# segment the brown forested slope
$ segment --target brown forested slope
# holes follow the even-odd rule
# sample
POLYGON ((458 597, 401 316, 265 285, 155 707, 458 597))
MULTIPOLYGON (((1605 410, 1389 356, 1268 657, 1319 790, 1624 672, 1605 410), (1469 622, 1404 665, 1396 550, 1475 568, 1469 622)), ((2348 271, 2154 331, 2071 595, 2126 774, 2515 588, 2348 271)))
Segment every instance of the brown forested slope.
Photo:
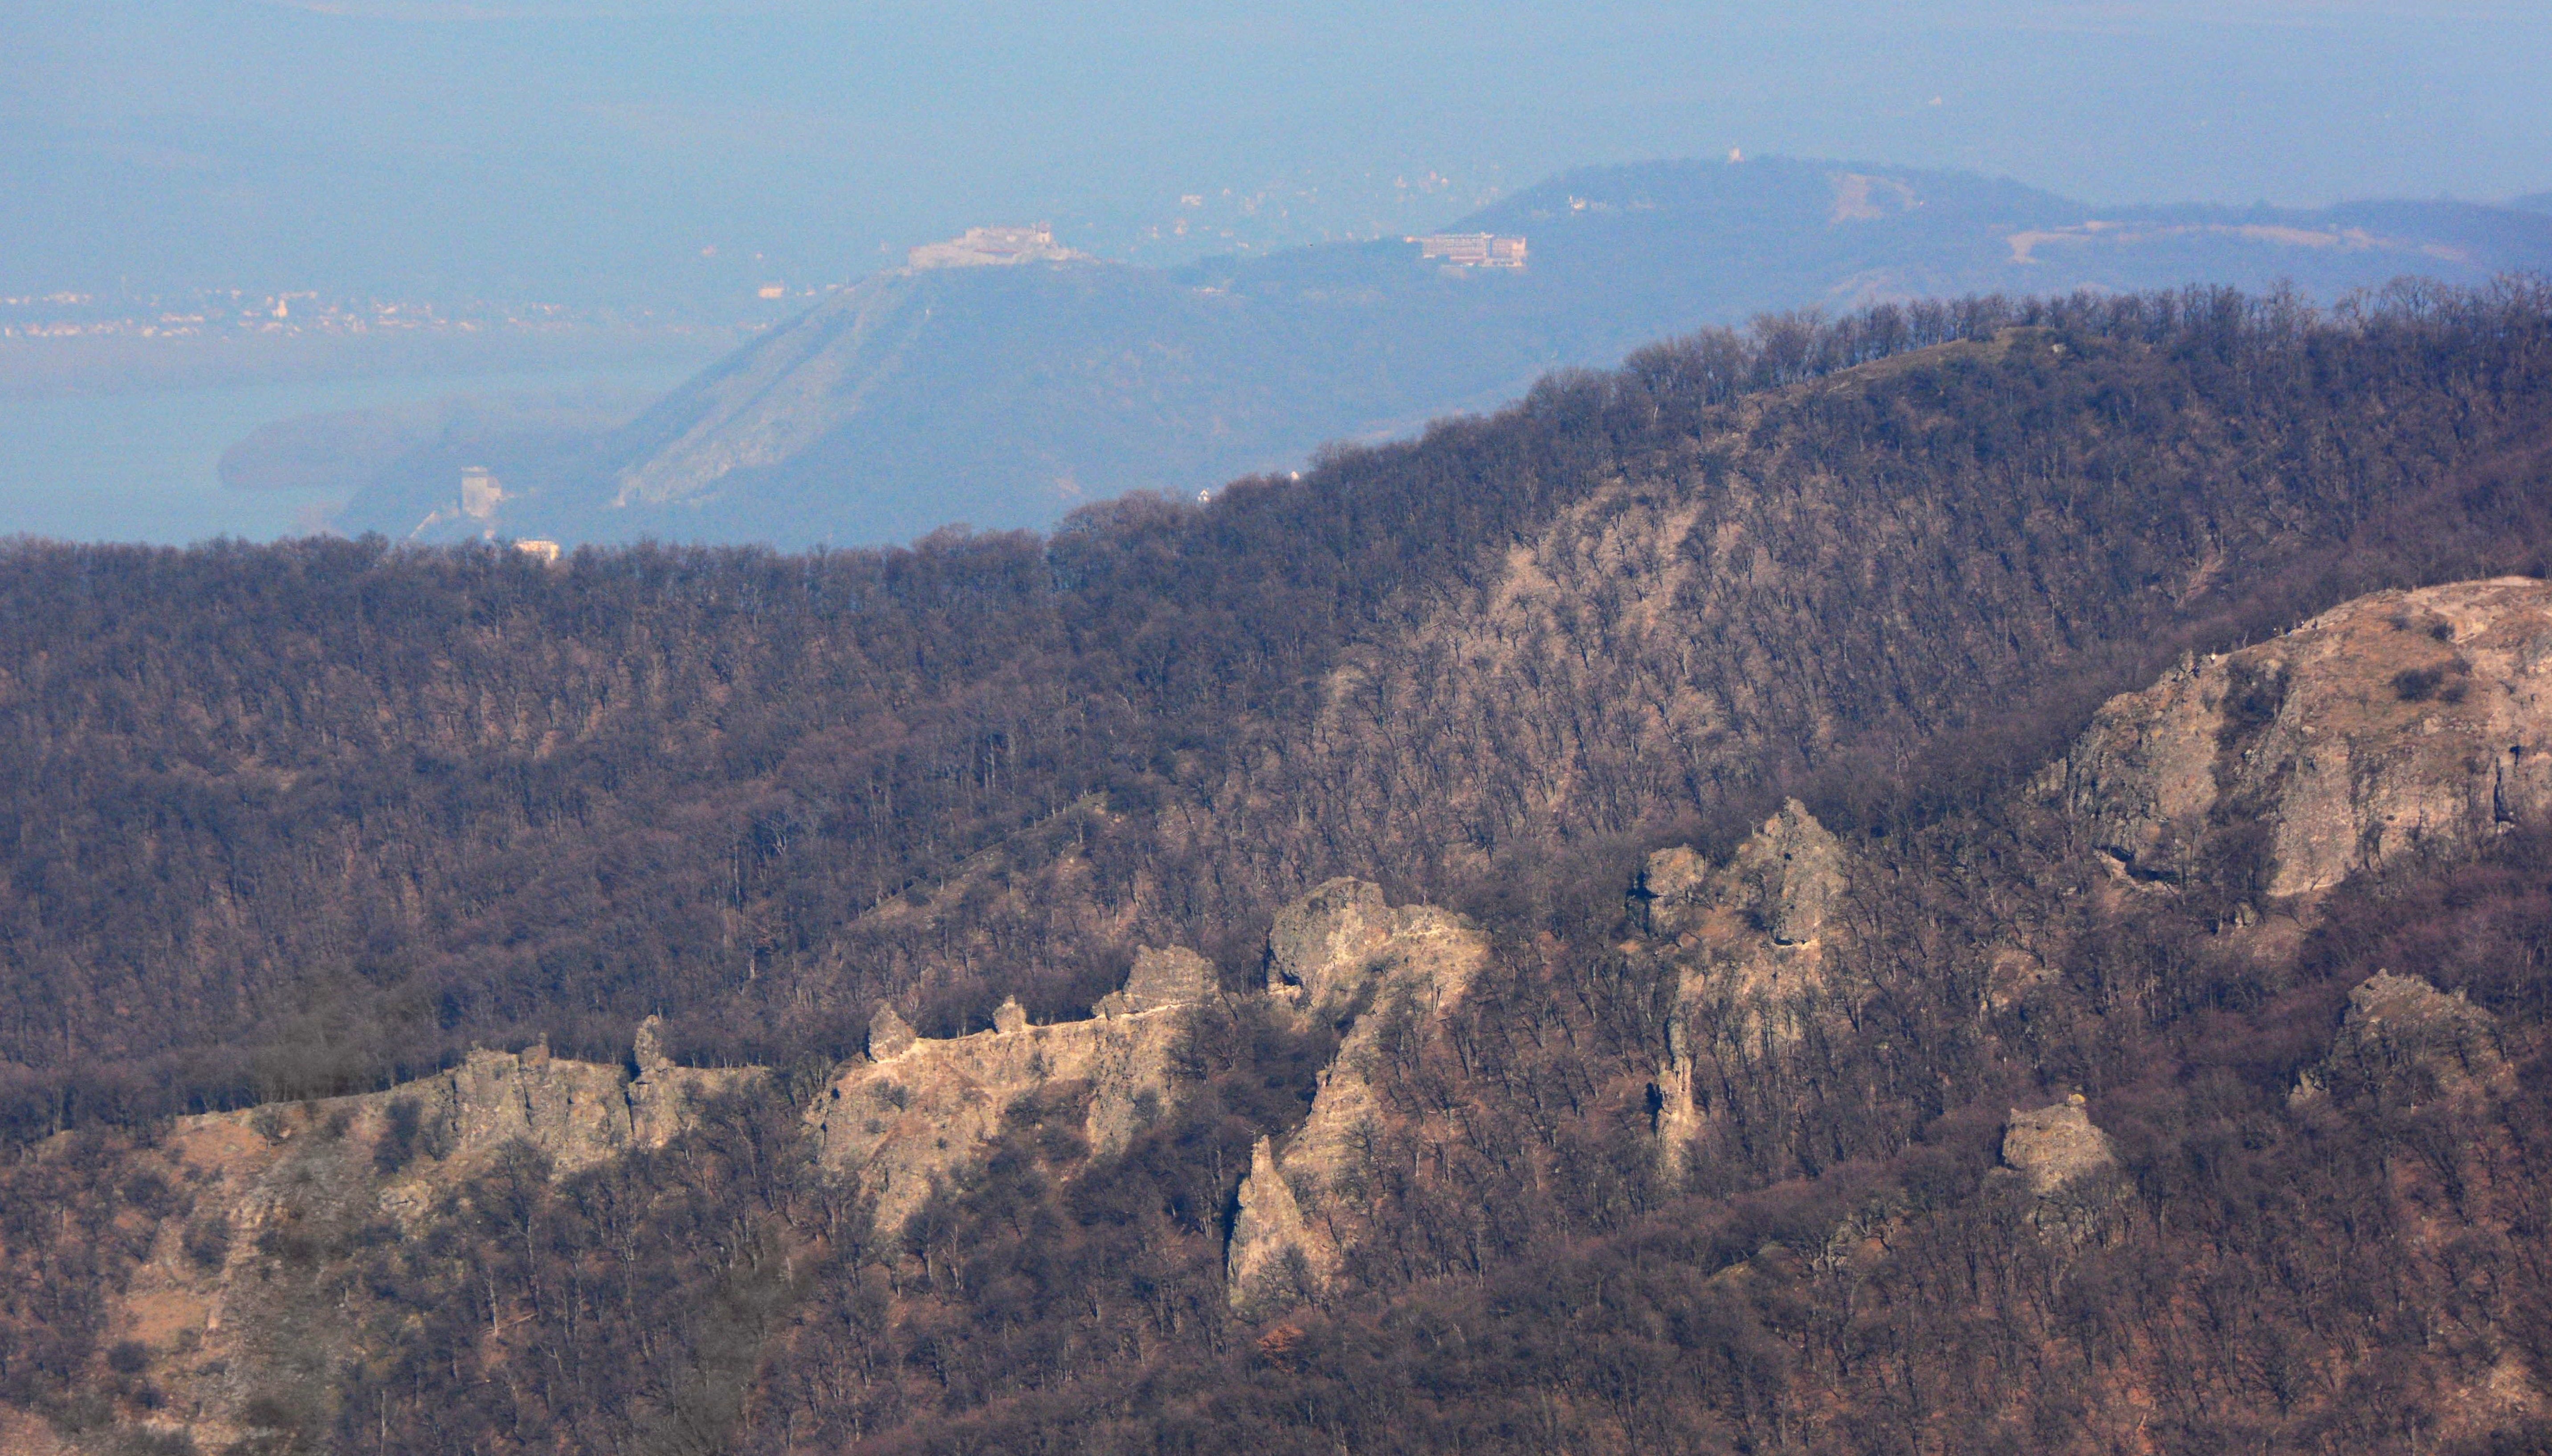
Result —
POLYGON ((1516 408, 1282 480, 1241 481, 1206 507, 1134 500, 1089 514, 1055 539, 944 537, 907 551, 792 558, 747 552, 585 553, 555 572, 499 551, 404 555, 372 542, 168 552, 21 545, 0 560, 4 991, 0 1031, 22 1127, 365 1085, 447 1061, 473 1040, 604 1051, 638 1014, 661 1009, 695 1056, 780 1062, 839 1054, 879 994, 903 994, 930 1028, 980 1019, 1009 990, 1050 1015, 1105 989, 1141 936, 1243 957, 1276 900, 1342 870, 1455 900, 1568 883, 1558 858, 1679 823, 1738 825, 1817 772, 1883 785, 1943 733, 2045 748, 2094 698, 2190 643, 2255 632, 2372 583, 2526 568, 2539 560, 2537 477, 2552 364, 2541 298, 2514 287, 2488 295, 2407 296, 2331 320, 2228 294, 1928 306, 1660 345, 1614 374, 1556 377, 1516 408))
POLYGON ((428 1090, 57 1136, 0 1169, 0 1415, 31 1450, 435 1451, 2038 1451, 2518 1452, 2551 1439, 2546 1055, 2552 1054, 2552 777, 2495 806, 2474 732, 2552 751, 2552 589, 2514 578, 2359 602, 2327 622, 2119 701, 2044 776, 1918 823, 1838 838, 1792 803, 1725 858, 1667 848, 1570 934, 1454 934, 1487 954, 1462 965, 1395 960, 1390 937, 1448 927, 1337 882, 1277 916, 1266 985, 1190 1007, 1168 1089, 1116 1148, 1084 1136, 1101 1074, 1005 1084, 994 1073, 1076 1028, 1022 1026, 848 1062, 836 1088, 922 1081, 970 1060, 998 1094, 998 1126, 919 1207, 888 1213, 866 1169, 827 1162, 799 1116, 859 1112, 793 1079, 744 1085, 669 1140, 596 1160, 543 1130, 470 1147, 393 1136, 396 1106, 428 1090), (2184 743, 2220 789, 2180 815, 2192 856, 2165 879, 2138 879, 2111 855, 2101 817, 2143 812, 2123 779, 2081 771, 2151 743, 2184 743), (1303 1153, 1345 1089, 1351 1125, 1297 1176, 1295 1241, 1326 1225, 1340 1242, 1327 1277, 1244 1279, 1227 1260, 1267 1197, 1253 1145, 1303 1153), (2264 757, 2281 738, 2337 728, 2348 704, 2350 806, 2378 819, 2414 800, 2434 809, 2425 843, 2315 814, 2314 763, 2264 757), (2324 892, 2267 895, 2282 856, 2357 855, 2364 873, 2324 892), (1384 983, 1301 1017, 1281 992, 1287 973, 1384 983), (2398 667, 2462 657, 2468 691, 2454 696, 2398 667), (1406 976, 1442 993, 1432 1006, 1389 997, 1406 976))
POLYGON ((2526 577, 2363 603, 2231 659, 2165 671, 2184 650, 2258 640, 2370 588, 2543 569, 2552 334, 2542 296, 2514 289, 2323 318, 2222 296, 1949 308, 1678 342, 1611 375, 1555 379, 1515 410, 1191 505, 1128 501, 1051 540, 948 538, 886 555, 586 554, 554 571, 498 551, 405 556, 367 542, 170 553, 20 546, 5 559, 6 1042, 19 1119, 0 1189, 0 1430, 31 1449, 808 1451, 2526 1450, 2544 1440, 2552 1316, 2542 1301, 2552 916, 2543 804, 2550 598, 2526 577), (1091 1080, 1043 1080, 1034 1040, 1116 985, 1137 943, 1208 951, 1228 993, 1188 1010, 1153 1095, 1097 1144, 1091 1080), (560 1144, 552 1085, 639 1098, 628 1028, 660 1008, 678 1055, 772 1065, 655 1140, 560 1144), (941 1181, 905 1217, 814 1135, 841 1089, 970 1103, 989 1141, 911 1153, 941 1181), (1452 933, 1420 897, 1470 911, 1481 950, 1450 983, 1391 936, 1452 933), (2354 878, 2272 895, 2296 824, 2354 878), (348 1103, 289 1103, 449 1064, 473 1040, 524 1048, 348 1103), (935 1039, 982 1027, 1008 993, 1029 1004, 978 1040, 904 1058, 885 1003, 935 1039), (504 1094, 431 1121, 419 1100, 476 1078, 504 1094), (983 1081, 898 1092, 894 1078, 972 1062, 983 1081), (266 1106, 169 1125, 159 1112, 263 1093, 266 1106), (2348 751, 2301 749, 2333 715, 2347 703, 2348 751), (2352 819, 2291 784, 2363 788, 2352 819))

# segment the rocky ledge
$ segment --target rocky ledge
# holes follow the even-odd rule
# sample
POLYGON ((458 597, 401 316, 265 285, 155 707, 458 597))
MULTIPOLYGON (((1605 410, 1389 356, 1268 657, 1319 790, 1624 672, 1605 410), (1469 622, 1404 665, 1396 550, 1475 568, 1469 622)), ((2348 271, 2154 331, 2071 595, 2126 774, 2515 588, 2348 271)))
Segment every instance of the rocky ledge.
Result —
POLYGON ((2150 689, 2113 699, 2039 785, 2120 871, 2143 881, 2174 883, 2198 869, 2211 852, 2259 853, 2267 897, 2310 897, 2358 872, 2411 857, 2461 854, 2512 825, 2552 811, 2552 585, 2530 578, 2499 578, 2359 597, 2260 646, 2183 665, 2150 689), (2266 844, 2245 852, 2227 831, 2254 823, 2266 830, 2266 844))

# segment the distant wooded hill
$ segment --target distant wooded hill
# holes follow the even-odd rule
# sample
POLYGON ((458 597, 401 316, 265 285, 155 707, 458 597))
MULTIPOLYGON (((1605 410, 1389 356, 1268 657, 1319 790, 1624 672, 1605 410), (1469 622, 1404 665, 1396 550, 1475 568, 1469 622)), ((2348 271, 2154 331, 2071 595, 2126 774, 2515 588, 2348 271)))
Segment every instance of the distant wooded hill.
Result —
POLYGON ((2552 265, 2552 216, 2449 201, 2357 203, 2316 211, 2182 206, 2106 209, 1975 175, 1780 158, 1741 162, 1661 162, 1570 172, 1450 225, 1529 237, 1532 263, 1524 270, 1444 269, 1400 240, 1325 246, 1161 270, 1094 262, 889 272, 871 278, 729 356, 621 429, 570 449, 492 450, 517 464, 493 518, 459 518, 449 509, 458 474, 402 465, 374 472, 339 524, 399 539, 455 539, 486 533, 577 541, 668 540, 846 545, 907 540, 954 521, 982 529, 1049 526, 1083 503, 1140 489, 1188 495, 1254 472, 1298 468, 1324 441, 1388 438, 1435 416, 1510 400, 1553 367, 1610 365, 1643 340, 1772 311, 1963 292, 2128 290, 2200 281, 2266 289, 2286 282, 2323 301, 2410 274, 2461 283, 2552 265))

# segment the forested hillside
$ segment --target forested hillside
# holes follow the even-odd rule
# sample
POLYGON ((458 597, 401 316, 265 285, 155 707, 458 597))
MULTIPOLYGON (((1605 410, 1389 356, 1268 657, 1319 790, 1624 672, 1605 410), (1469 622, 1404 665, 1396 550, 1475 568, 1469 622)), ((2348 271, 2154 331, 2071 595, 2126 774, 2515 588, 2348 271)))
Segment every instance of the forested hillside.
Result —
POLYGON ((1515 407, 1190 502, 1136 496, 1082 513, 1051 537, 949 534, 885 552, 393 550, 376 540, 164 552, 21 543, 0 556, 1 1052, 9 1081, 0 1398, 87 1450, 156 1420, 266 1450, 1749 1450, 2520 1449, 2541 1435, 2545 902, 2533 687, 2552 510, 2552 296, 2514 282, 2476 292, 2406 289, 2335 314, 2223 291, 1928 304, 1669 340, 1610 372, 1552 376, 1515 407), (889 1213, 863 1140, 935 1098, 965 1109, 889 1213), (2327 759, 2407 789, 2349 821, 2285 787, 2327 759), (545 1078, 627 1101, 617 1133, 548 1108, 545 1078), (471 1110, 495 1083, 523 1087, 520 1139, 471 1110), (2485 577, 2490 590, 2330 609, 2371 592, 2485 577), (2343 699, 2351 748, 2304 742, 2343 699), (695 1090, 683 1066, 772 1069, 695 1090))

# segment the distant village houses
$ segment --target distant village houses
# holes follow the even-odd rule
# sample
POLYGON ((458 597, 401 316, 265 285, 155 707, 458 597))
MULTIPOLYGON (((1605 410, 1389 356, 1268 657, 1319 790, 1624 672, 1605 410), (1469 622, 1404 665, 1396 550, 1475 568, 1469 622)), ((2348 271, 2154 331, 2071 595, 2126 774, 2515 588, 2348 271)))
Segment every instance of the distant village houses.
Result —
POLYGON ((1449 266, 1520 268, 1526 267, 1528 246, 1526 237, 1479 233, 1430 235, 1405 239, 1420 246, 1422 260, 1436 260, 1449 266))
POLYGON ((915 247, 907 253, 908 265, 914 269, 1015 264, 1032 261, 1081 260, 1087 256, 1056 245, 1050 225, 1039 224, 1027 227, 974 227, 956 239, 915 247))

